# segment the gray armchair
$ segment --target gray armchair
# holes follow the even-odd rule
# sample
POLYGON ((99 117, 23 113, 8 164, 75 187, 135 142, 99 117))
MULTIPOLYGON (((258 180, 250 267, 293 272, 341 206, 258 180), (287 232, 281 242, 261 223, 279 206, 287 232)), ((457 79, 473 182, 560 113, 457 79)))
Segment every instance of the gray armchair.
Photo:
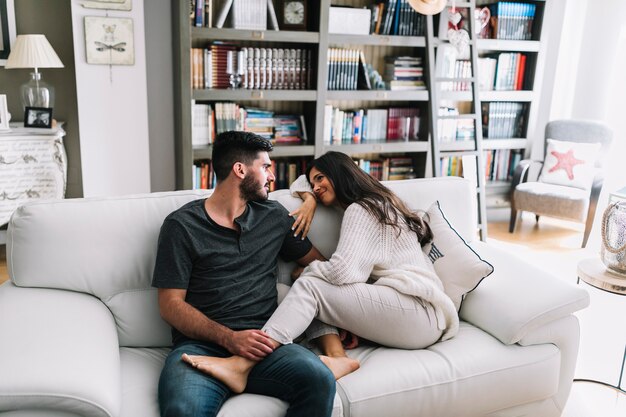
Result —
MULTIPOLYGON (((522 160, 514 172, 511 195, 511 212, 509 232, 514 233, 517 221, 521 212, 526 211, 535 213, 537 222, 540 216, 554 217, 577 222, 585 223, 585 228, 582 247, 586 246, 593 222, 598 199, 603 183, 602 163, 612 140, 612 131, 601 123, 589 121, 565 120, 558 120, 547 123, 545 131, 545 139, 553 139, 570 142, 589 143, 602 143, 595 164, 595 174, 591 188, 587 190, 561 185, 551 184, 528 179, 530 167, 535 164, 542 165, 544 161, 522 160)), ((544 152, 547 147, 547 140, 544 144, 544 152)))

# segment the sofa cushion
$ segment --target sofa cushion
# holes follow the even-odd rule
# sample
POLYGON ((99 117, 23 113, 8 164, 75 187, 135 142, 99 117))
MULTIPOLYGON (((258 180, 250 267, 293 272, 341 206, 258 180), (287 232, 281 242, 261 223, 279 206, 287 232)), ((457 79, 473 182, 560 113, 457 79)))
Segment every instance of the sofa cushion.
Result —
POLYGON ((425 350, 401 350, 385 348, 364 347, 349 351, 351 356, 361 360, 361 368, 338 381, 338 390, 344 401, 344 417, 373 417, 386 416, 403 417, 426 416, 483 416, 498 410, 547 398, 555 394, 558 388, 559 369, 561 360, 559 350, 552 344, 523 347, 516 345, 505 345, 481 330, 461 321, 460 331, 453 339, 436 344, 425 350))
POLYGON ((601 143, 584 143, 564 141, 552 139, 547 139, 547 146, 545 158, 541 173, 538 180, 540 182, 551 184, 577 188, 585 190, 590 190, 595 172, 595 164, 601 147, 601 143))
POLYGON ((117 323, 121 346, 166 346, 171 344, 169 326, 159 317, 155 290, 151 286, 158 235, 164 218, 171 212, 190 201, 207 195, 208 191, 183 191, 119 197, 78 199, 34 202, 23 205, 12 216, 7 235, 7 257, 10 276, 15 285, 23 287, 42 287, 55 288, 91 294, 101 299, 113 313, 117 323), (37 262, 32 262, 33 253, 37 255, 37 262), (148 310, 154 314, 139 314, 148 310))
MULTIPOLYGON (((120 348, 120 358, 122 373, 122 409, 119 417, 159 417, 158 398, 158 381, 166 357, 169 352, 169 348, 120 348)), ((283 416, 287 409, 287 403, 272 397, 250 394, 240 394, 232 397, 226 401, 218 414, 218 417, 272 417, 283 416)), ((340 398, 337 394, 334 401, 332 417, 341 417, 343 412, 340 398)))
POLYGON ((445 292, 452 300, 458 312, 466 294, 476 288, 482 280, 491 274, 494 269, 490 263, 482 259, 460 235, 446 217, 439 202, 435 201, 426 213, 426 219, 433 233, 433 240, 421 249, 433 264, 436 273, 443 283, 445 292))

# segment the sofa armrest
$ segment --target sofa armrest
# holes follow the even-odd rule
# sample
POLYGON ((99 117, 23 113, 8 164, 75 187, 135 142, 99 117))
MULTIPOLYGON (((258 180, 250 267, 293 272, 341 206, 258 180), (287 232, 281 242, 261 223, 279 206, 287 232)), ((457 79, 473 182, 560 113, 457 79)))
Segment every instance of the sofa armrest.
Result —
POLYGON ((114 320, 110 312, 100 300, 89 295, 62 290, 18 287, 10 282, 0 285, 0 331, 3 341, 0 345, 0 399, 0 411, 27 409, 47 409, 55 412, 66 411, 79 415, 102 416, 118 416, 121 406, 121 382, 118 338, 114 320))
POLYGON ((471 323, 499 339, 503 344, 516 344, 530 332, 551 322, 567 316, 589 305, 589 295, 584 289, 557 278, 513 255, 483 242, 473 242, 472 246, 480 256, 494 266, 494 273, 482 282, 477 288, 466 296, 460 311, 460 318, 471 323))

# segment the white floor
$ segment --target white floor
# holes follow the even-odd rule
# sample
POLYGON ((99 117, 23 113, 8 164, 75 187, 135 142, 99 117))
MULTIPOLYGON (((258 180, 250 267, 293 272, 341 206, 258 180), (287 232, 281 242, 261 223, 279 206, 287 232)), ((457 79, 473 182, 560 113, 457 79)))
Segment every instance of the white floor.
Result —
MULTIPOLYGON (((581 342, 575 377, 601 380, 617 385, 626 342, 626 296, 620 296, 601 291, 582 283, 583 287, 590 292, 591 303, 588 308, 578 313, 581 329, 581 342)), ((519 243, 514 239, 504 242, 498 239, 498 245, 514 252, 558 277, 574 284, 577 282, 576 268, 579 261, 586 258, 599 256, 597 245, 588 245, 588 249, 580 249, 582 234, 580 225, 542 219, 540 224, 547 224, 545 228, 557 226, 571 229, 568 233, 563 233, 562 238, 556 233, 557 238, 548 242, 524 242, 524 238, 520 235, 519 243)), ((626 417, 626 395, 604 386, 582 382, 575 382, 567 405, 562 417, 626 417)), ((626 388, 626 375, 623 376, 622 388, 626 388)), ((534 222, 534 217, 523 220, 534 222)))

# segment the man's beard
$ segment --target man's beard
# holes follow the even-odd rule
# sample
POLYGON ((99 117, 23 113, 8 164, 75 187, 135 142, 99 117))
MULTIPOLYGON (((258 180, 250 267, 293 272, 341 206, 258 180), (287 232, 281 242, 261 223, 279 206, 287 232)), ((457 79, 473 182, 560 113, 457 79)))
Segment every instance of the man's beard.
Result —
POLYGON ((240 184, 240 194, 242 198, 246 201, 262 201, 267 200, 268 196, 267 192, 265 187, 260 187, 258 181, 257 183, 252 175, 246 175, 240 184))

